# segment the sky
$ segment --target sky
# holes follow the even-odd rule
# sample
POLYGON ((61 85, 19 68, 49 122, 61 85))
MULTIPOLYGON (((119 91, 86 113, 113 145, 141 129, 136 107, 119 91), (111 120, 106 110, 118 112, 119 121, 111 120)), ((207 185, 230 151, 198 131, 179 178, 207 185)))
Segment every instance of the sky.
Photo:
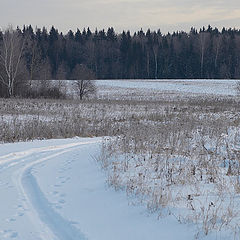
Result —
POLYGON ((41 27, 45 26, 49 29, 53 24, 60 32, 67 33, 69 29, 76 31, 77 28, 82 29, 89 26, 91 30, 113 27, 119 34, 123 30, 137 31, 141 29, 146 30, 149 28, 153 30, 161 29, 163 33, 183 30, 188 32, 192 26, 198 29, 209 24, 220 29, 224 27, 240 28, 240 0, 20 0, 0 0, 1 11, 0 18, 0 25, 2 29, 10 24, 14 26, 32 25, 34 27, 41 27))

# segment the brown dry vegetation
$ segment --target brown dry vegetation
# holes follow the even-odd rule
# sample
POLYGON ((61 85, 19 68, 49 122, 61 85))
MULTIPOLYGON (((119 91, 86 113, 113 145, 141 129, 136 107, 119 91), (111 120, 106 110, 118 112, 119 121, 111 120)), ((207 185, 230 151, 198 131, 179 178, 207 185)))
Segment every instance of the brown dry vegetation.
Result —
POLYGON ((156 212, 161 216, 165 211, 175 216, 179 222, 195 222, 199 227, 199 233, 203 232, 206 236, 212 230, 220 231, 227 228, 233 235, 239 233, 240 208, 239 204, 240 174, 240 155, 239 100, 232 98, 213 98, 194 98, 157 102, 135 105, 136 108, 143 107, 141 114, 133 114, 122 130, 123 134, 115 138, 105 139, 101 155, 99 159, 108 176, 108 184, 116 189, 124 189, 129 196, 138 196, 133 200, 145 205, 150 211, 156 212))
POLYGON ((232 97, 184 97, 178 96, 165 99, 166 94, 159 93, 155 100, 138 98, 121 100, 109 100, 103 97, 99 99, 91 99, 86 101, 37 99, 33 100, 15 99, 0 99, 0 138, 1 142, 23 141, 37 139, 74 137, 75 136, 110 136, 103 141, 102 152, 98 159, 108 176, 107 180, 108 184, 116 189, 124 189, 129 196, 138 196, 133 201, 145 204, 150 211, 157 212, 159 217, 167 211, 175 216, 179 222, 194 222, 198 224, 201 231, 207 234, 212 230, 230 229, 233 233, 238 233, 240 215, 239 211, 240 177, 240 132, 239 128, 240 118, 239 112, 240 108, 239 99, 232 97), (185 211, 172 210, 180 208, 185 211))

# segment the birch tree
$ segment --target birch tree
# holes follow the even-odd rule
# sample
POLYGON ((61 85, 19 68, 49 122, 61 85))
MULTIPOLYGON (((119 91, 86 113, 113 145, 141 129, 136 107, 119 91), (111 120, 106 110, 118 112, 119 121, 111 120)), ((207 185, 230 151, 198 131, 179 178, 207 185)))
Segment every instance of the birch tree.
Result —
POLYGON ((11 25, 3 32, 1 45, 0 46, 0 63, 1 69, 0 76, 0 80, 2 84, 6 86, 7 91, 7 95, 10 97, 14 96, 15 91, 15 87, 17 83, 21 78, 20 77, 24 70, 24 66, 22 56, 23 55, 24 41, 21 35, 18 31, 13 29, 11 25))
POLYGON ((157 56, 158 52, 158 48, 159 48, 157 43, 156 42, 153 46, 153 50, 155 63, 155 79, 159 78, 158 77, 158 60, 157 56))
POLYGON ((206 49, 208 45, 209 41, 210 34, 207 32, 204 31, 199 33, 199 39, 200 55, 200 73, 201 79, 204 75, 204 73, 203 69, 204 71, 204 65, 206 49))

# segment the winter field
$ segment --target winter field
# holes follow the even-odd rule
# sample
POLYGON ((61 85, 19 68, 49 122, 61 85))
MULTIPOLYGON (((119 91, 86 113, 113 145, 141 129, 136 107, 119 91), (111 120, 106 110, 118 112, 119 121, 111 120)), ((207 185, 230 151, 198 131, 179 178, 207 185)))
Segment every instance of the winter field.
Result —
POLYGON ((114 97, 120 94, 121 98, 125 95, 118 90, 125 89, 126 93, 126 97, 133 95, 137 92, 142 95, 137 97, 145 97, 145 99, 147 95, 153 95, 153 93, 160 93, 158 92, 169 94, 176 94, 180 93, 181 95, 185 95, 189 96, 190 95, 194 96, 199 95, 216 95, 233 96, 237 94, 236 87, 236 80, 206 80, 130 80, 126 81, 118 80, 98 80, 96 84, 100 87, 104 87, 104 89, 109 95, 114 93, 114 97))
POLYGON ((118 81, 102 80, 96 82, 98 89, 97 96, 80 102, 76 100, 20 99, 0 99, 0 195, 0 239, 17 239, 21 240, 50 239, 70 240, 74 239, 105 240, 198 239, 240 239, 240 115, 240 99, 236 90, 236 81, 206 80, 185 81, 181 80, 171 81, 118 81))

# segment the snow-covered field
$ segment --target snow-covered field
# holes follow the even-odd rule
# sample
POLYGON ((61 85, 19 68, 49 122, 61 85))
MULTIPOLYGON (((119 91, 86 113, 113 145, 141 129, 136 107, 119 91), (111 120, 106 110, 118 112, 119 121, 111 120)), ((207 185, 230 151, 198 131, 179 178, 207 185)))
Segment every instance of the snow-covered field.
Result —
POLYGON ((17 143, 0 145, 0 229, 0 239, 41 240, 86 240, 121 240, 125 239, 134 240, 181 239, 193 239, 195 227, 189 225, 181 225, 171 216, 163 219, 157 220, 155 215, 150 215, 142 206, 130 206, 124 194, 107 188, 105 182, 106 177, 92 156, 99 154, 101 138, 73 138, 75 139, 36 141, 24 143, 17 143))
POLYGON ((2 142, 78 136, 124 136, 109 144, 107 150, 102 147, 102 138, 76 138, 0 144, 0 239, 47 240, 79 240, 83 239, 96 240, 115 240, 200 239, 239 239, 238 211, 240 186, 239 181, 239 125, 240 121, 239 100, 236 96, 236 80, 143 80, 97 80, 98 98, 80 102, 73 100, 43 100, 1 99, 0 104, 0 137, 2 142), (183 208, 197 208, 201 211, 189 215, 196 217, 186 223, 175 214, 179 211, 186 212, 183 208), (234 199, 229 208, 225 208, 228 195, 234 199), (100 162, 105 150, 111 157, 100 162), (209 230, 207 235, 204 234, 203 224, 209 230), (206 199, 199 194, 207 190, 206 199), (231 162, 232 166, 231 173, 227 173, 231 162), (161 193, 166 201, 160 202, 161 193), (215 202, 216 191, 220 200, 215 202), (176 190, 183 193, 177 197, 176 190), (199 134, 199 140, 195 142, 197 134, 199 134), (160 205, 162 218, 158 212, 160 205), (203 204, 198 206, 199 198, 203 204), (166 191, 169 199, 165 199, 166 191), (151 200, 153 204, 146 206, 151 200), (124 155, 124 161, 119 162, 124 155), (183 162, 179 156, 185 158, 183 162), (180 184, 175 180, 180 179, 180 184))
POLYGON ((206 80, 96 80, 97 86, 102 87, 109 92, 115 91, 120 89, 125 92, 126 90, 130 91, 133 89, 144 92, 156 91, 161 92, 171 92, 185 94, 195 94, 214 95, 218 95, 233 96, 237 94, 236 89, 236 80, 211 80, 206 80))

